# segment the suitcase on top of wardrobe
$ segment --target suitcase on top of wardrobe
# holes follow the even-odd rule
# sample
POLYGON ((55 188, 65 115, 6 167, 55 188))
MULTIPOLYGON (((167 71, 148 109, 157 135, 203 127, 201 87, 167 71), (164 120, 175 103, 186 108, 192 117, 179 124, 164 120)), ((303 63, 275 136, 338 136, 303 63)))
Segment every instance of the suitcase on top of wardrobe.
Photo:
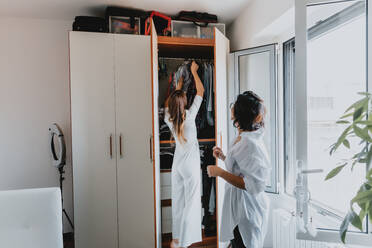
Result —
POLYGON ((73 31, 78 31, 97 32, 107 32, 107 27, 106 22, 104 18, 88 16, 76 16, 74 21, 73 24, 73 31))

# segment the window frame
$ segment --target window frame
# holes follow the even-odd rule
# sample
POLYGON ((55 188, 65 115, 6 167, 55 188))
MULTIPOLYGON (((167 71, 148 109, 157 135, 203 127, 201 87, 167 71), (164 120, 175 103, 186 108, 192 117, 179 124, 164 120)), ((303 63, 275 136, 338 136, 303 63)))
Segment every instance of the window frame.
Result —
POLYGON ((277 50, 278 46, 277 42, 272 44, 269 44, 236 51, 232 52, 234 64, 234 86, 235 96, 240 94, 240 88, 239 65, 239 57, 249 55, 262 53, 269 52, 270 58, 270 79, 271 83, 270 88, 270 112, 271 118, 270 122, 271 132, 271 141, 273 141, 271 147, 270 159, 272 164, 271 170, 270 186, 266 186, 265 192, 275 194, 279 194, 278 180, 279 178, 279 141, 278 134, 279 136, 278 105, 278 74, 277 76, 278 68, 278 57, 277 50))
MULTIPOLYGON (((342 0, 338 1, 320 0, 295 0, 295 40, 296 50, 294 57, 296 64, 294 71, 294 80, 295 84, 292 85, 292 93, 290 101, 295 99, 296 105, 296 110, 294 111, 293 118, 295 127, 302 127, 307 125, 307 111, 300 111, 307 108, 307 46, 308 36, 311 37, 311 27, 308 33, 307 26, 307 7, 321 4, 345 2, 354 0, 342 0)), ((294 128, 294 147, 296 148, 294 153, 293 162, 302 160, 306 167, 307 161, 307 128, 294 128)), ((318 234, 314 237, 307 233, 297 233, 297 239, 331 242, 340 242, 338 230, 318 229, 318 234)), ((370 245, 372 241, 371 224, 367 220, 367 225, 366 232, 348 232, 347 239, 347 244, 370 245)), ((371 89, 368 79, 368 73, 372 68, 371 63, 367 62, 371 57, 370 49, 368 51, 368 42, 371 34, 368 15, 369 11, 371 11, 371 7, 366 0, 366 35, 367 67, 366 74, 367 92, 371 89)), ((291 195, 291 192, 287 192, 288 167, 292 165, 292 169, 296 170, 295 164, 287 164, 288 148, 288 135, 286 130, 284 130, 284 177, 285 181, 284 192, 291 195)), ((283 52, 283 95, 284 113, 287 109, 288 101, 288 85, 286 85, 285 56, 283 52)), ((309 212, 315 208, 316 211, 327 210, 311 202, 305 205, 303 213, 305 224, 309 221, 309 212)), ((287 114, 285 112, 283 121, 284 126, 288 120, 287 114)), ((307 176, 304 176, 304 185, 307 189, 307 176)), ((293 39, 291 39, 283 43, 283 50, 284 52, 285 44, 293 39)), ((323 32, 328 30, 323 26, 323 32)), ((324 21, 319 24, 324 26, 324 21)))

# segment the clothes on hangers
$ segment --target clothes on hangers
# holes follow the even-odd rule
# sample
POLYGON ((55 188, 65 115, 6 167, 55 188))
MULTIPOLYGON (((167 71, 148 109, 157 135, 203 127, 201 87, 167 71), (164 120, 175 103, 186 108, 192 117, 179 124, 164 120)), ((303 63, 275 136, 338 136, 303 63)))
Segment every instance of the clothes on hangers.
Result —
POLYGON ((174 155, 175 147, 161 147, 160 150, 160 169, 171 169, 172 167, 173 159, 174 155))
POLYGON ((213 95, 214 87, 214 73, 213 71, 214 67, 210 64, 206 65, 205 68, 207 68, 207 72, 206 74, 208 79, 209 85, 209 92, 208 90, 209 95, 207 98, 207 120, 209 125, 212 126, 214 125, 213 110, 213 100, 214 93, 213 95))
POLYGON ((186 93, 191 83, 192 84, 193 82, 193 78, 190 67, 191 67, 191 61, 185 61, 178 69, 174 74, 173 81, 174 88, 176 88, 178 85, 179 81, 182 76, 183 80, 183 84, 182 89, 186 93))
POLYGON ((215 208, 216 204, 215 202, 216 198, 215 193, 214 187, 215 189, 215 179, 208 176, 207 170, 207 166, 215 164, 215 160, 213 156, 213 145, 203 145, 205 146, 200 146, 201 154, 202 183, 203 191, 202 201, 202 205, 204 212, 202 223, 204 226, 205 236, 212 236, 216 234, 216 222, 214 218, 215 212, 215 208))
POLYGON ((159 108, 158 114, 159 118, 159 136, 160 140, 170 140, 171 138, 171 132, 167 124, 165 123, 164 118, 164 108, 159 108))

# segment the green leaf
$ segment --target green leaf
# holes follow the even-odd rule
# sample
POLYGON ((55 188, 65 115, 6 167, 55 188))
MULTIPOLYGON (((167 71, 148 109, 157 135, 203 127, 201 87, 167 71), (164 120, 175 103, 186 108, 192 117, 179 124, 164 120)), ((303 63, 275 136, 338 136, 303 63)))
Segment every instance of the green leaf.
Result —
POLYGON ((362 223, 367 214, 367 211, 363 209, 362 209, 359 214, 359 218, 362 223))
POLYGON ((335 152, 338 148, 343 142, 348 134, 348 133, 351 129, 354 126, 350 126, 346 128, 338 139, 333 148, 332 148, 330 153, 333 154, 331 153, 335 152))
POLYGON ((342 223, 341 224, 339 232, 340 236, 342 242, 345 243, 345 239, 347 230, 352 218, 350 212, 345 216, 345 217, 342 223))
POLYGON ((372 201, 372 190, 367 190, 369 191, 364 191, 360 192, 352 199, 351 203, 356 203, 361 204, 367 202, 372 201))
POLYGON ((368 130, 366 129, 362 129, 356 125, 353 125, 353 128, 356 135, 364 141, 372 141, 368 133, 368 130))
POLYGON ((341 171, 347 164, 348 163, 344 163, 344 164, 337 167, 330 171, 326 177, 325 180, 328 180, 334 177, 341 172, 341 171))
POLYGON ((363 108, 361 107, 356 110, 355 111, 353 115, 353 119, 354 121, 358 119, 360 116, 361 118, 361 116, 363 112, 363 108))
MULTIPOLYGON (((368 210, 370 207, 370 202, 366 202, 362 203, 358 203, 358 205, 361 209, 361 212, 363 211, 364 212, 363 214, 367 214, 368 210)), ((362 213, 360 213, 359 216, 360 216, 360 218, 362 213)), ((364 218, 364 217, 360 219, 363 220, 364 218)))
POLYGON ((359 216, 360 215, 358 215, 353 211, 351 222, 352 225, 357 228, 361 231, 363 231, 363 227, 362 222, 359 216))
MULTIPOLYGON (((372 222, 372 207, 369 207, 368 212, 368 214, 370 222, 372 222)), ((372 206, 372 202, 371 203, 370 201, 369 206, 372 206)))
POLYGON ((352 117, 354 113, 353 112, 348 114, 347 114, 340 117, 340 119, 344 119, 350 117, 351 115, 352 117))
POLYGON ((368 104, 368 99, 369 101, 368 97, 364 97, 366 98, 363 98, 352 104, 345 112, 346 113, 350 111, 351 109, 355 109, 355 110, 360 108, 363 107, 368 104))
POLYGON ((368 167, 371 163, 372 157, 372 150, 371 148, 368 152, 366 159, 366 162, 365 162, 367 165, 368 167))
POLYGON ((340 120, 335 123, 337 124, 350 124, 350 122, 345 120, 340 120))
POLYGON ((369 127, 372 126, 372 121, 370 120, 360 120, 362 121, 358 121, 357 124, 365 125, 369 127))
POLYGON ((350 149, 350 144, 348 140, 346 138, 343 142, 343 145, 348 148, 350 149))
POLYGON ((368 181, 372 181, 372 168, 368 170, 370 171, 367 172, 366 178, 368 181))
POLYGON ((362 222, 357 214, 352 210, 351 209, 345 217, 340 227, 339 233, 342 241, 344 244, 345 242, 346 233, 348 229, 350 223, 354 226, 358 228, 359 230, 363 231, 362 222))

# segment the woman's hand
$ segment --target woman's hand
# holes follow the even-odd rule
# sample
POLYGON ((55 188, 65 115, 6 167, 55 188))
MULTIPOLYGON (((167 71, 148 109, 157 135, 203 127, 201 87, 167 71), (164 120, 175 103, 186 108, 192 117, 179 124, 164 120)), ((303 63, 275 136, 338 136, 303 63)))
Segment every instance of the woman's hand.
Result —
POLYGON ((223 153, 222 149, 218 147, 214 146, 216 147, 213 147, 213 156, 218 159, 222 159, 220 160, 224 161, 226 157, 225 156, 223 153))
POLYGON ((197 63, 194 61, 192 61, 191 68, 190 68, 192 73, 194 74, 197 73, 199 67, 197 63))
POLYGON ((217 177, 222 175, 223 169, 219 167, 214 165, 211 165, 207 167, 207 172, 209 177, 217 177))

